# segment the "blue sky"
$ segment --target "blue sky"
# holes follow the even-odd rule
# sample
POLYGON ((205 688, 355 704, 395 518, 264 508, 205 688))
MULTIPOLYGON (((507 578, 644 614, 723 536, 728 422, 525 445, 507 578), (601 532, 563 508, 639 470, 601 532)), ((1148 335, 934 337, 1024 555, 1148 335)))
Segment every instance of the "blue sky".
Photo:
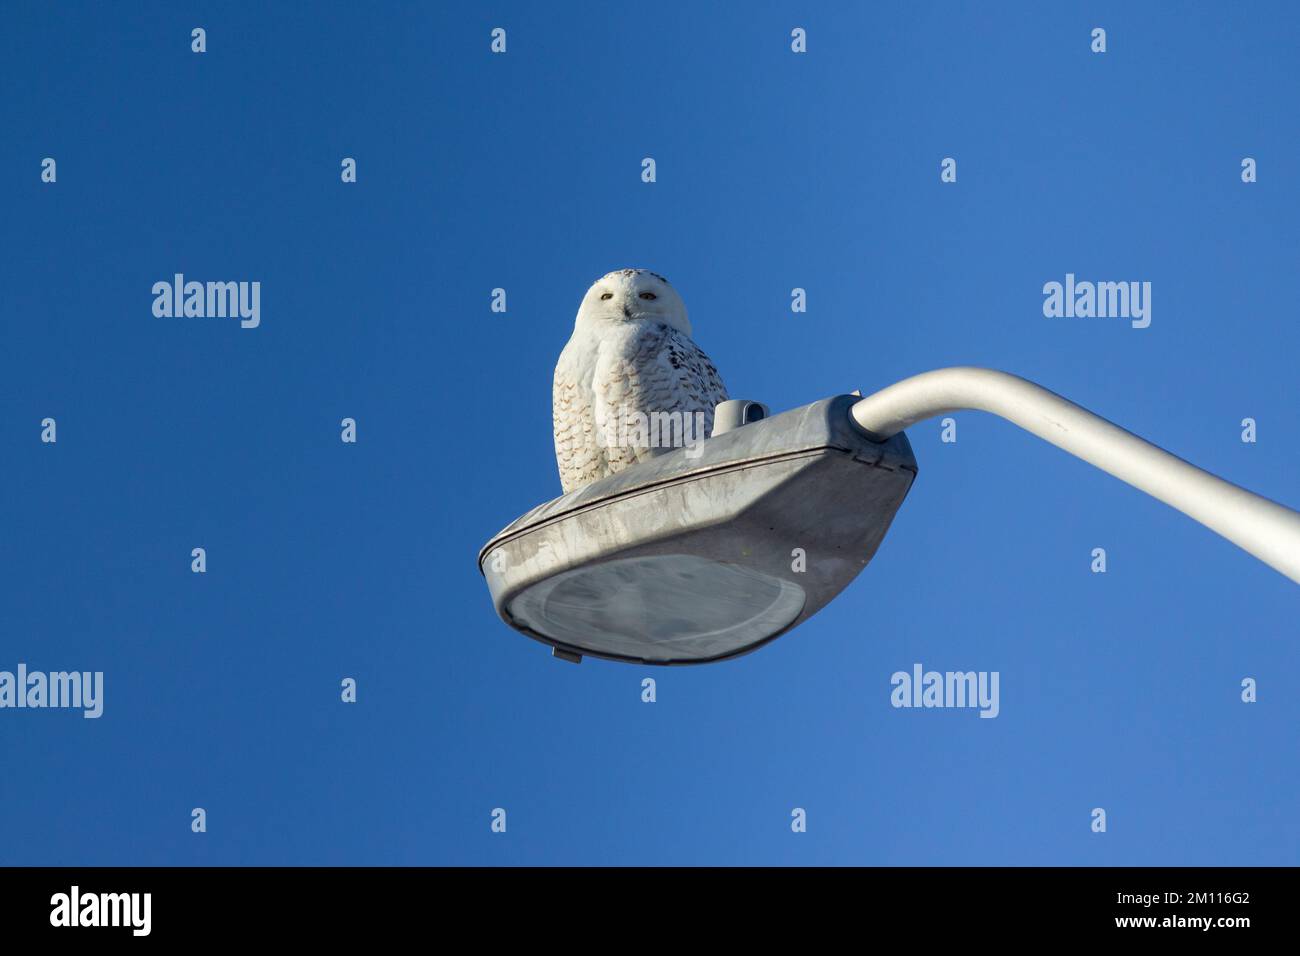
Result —
POLYGON ((550 427, 550 376, 585 288, 608 269, 639 265, 670 277, 732 393, 783 409, 949 364, 986 364, 1030 377, 1226 478, 1293 506, 1300 504, 1300 408, 1296 388, 1300 19, 1293 5, 1021 4, 335 4, 10 4, 0 36, 5 342, 0 361, 0 443, 4 456, 0 669, 104 671, 104 715, 0 709, 0 864, 1297 864, 1297 587, 1184 516, 993 417, 961 413, 955 445, 931 421, 909 430, 921 473, 876 559, 840 599, 792 634, 741 660, 692 669, 560 663, 497 620, 474 560, 482 543, 521 512, 559 494, 550 427), (1000 671, 1001 715, 890 707, 890 674, 919 662, 932 669, 1000 671), (262 323, 153 317, 151 285, 178 272, 199 280, 260 280, 262 323), (1152 282, 1152 324, 1043 317, 1041 288, 1065 277, 1152 282), (1239 701, 1242 677, 1259 681, 1259 703, 1239 701), (207 549, 208 573, 190 573, 191 548, 207 549), (358 443, 338 440, 342 417, 357 419, 358 443), (357 158, 358 182, 340 183, 342 157, 357 158), (1092 548, 1108 550, 1107 574, 1089 572, 1092 548), (1090 832, 1091 808, 1107 809, 1108 833, 1090 832), (658 679, 657 703, 640 702, 642 677, 658 679), (488 52, 495 26, 507 29, 507 54, 488 52), (942 158, 958 160, 958 182, 939 182, 942 158), (807 809, 808 833, 791 833, 791 808, 807 809), (358 703, 339 701, 344 676, 358 680, 358 703), (1241 418, 1258 420, 1258 442, 1240 442, 1241 418), (492 288, 507 289, 508 313, 489 311, 492 288), (492 808, 507 808, 507 833, 490 833, 492 808), (790 312, 791 288, 807 289, 808 312, 790 312), (808 30, 808 53, 790 52, 793 27, 808 30), (57 419, 57 444, 40 442, 42 418, 57 419), (190 832, 193 807, 208 811, 208 833, 190 832), (1107 29, 1107 53, 1089 51, 1094 26, 1107 29), (1245 156, 1258 160, 1258 183, 1240 182, 1245 156), (40 182, 42 158, 57 159, 57 183, 40 182), (190 52, 193 27, 207 29, 207 53, 190 52), (657 160, 657 183, 640 182, 644 156, 657 160))

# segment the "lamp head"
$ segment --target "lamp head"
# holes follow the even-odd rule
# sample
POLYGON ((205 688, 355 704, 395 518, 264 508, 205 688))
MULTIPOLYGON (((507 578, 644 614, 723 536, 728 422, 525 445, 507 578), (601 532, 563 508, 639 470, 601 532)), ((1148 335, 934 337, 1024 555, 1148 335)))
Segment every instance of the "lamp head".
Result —
POLYGON ((694 447, 658 456, 536 507, 485 544, 478 559, 499 615, 510 626, 553 647, 557 657, 580 661, 582 654, 644 664, 706 663, 745 654, 806 620, 849 584, 873 557, 916 475, 917 466, 905 434, 877 444, 866 437, 848 415, 856 396, 840 396, 725 431, 694 447))

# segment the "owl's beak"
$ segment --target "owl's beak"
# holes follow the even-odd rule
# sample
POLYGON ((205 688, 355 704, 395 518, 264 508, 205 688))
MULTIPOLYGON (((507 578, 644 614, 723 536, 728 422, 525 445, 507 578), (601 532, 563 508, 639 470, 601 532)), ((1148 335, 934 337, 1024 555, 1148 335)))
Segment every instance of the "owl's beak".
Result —
POLYGON ((622 309, 623 313, 626 318, 632 318, 632 313, 627 305, 625 304, 622 309))

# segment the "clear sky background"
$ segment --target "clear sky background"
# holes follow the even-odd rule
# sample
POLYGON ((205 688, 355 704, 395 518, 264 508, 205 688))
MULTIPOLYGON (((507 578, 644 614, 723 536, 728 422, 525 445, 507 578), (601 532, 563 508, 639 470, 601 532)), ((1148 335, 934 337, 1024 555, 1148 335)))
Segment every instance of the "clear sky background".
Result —
POLYGON ((942 444, 937 421, 909 430, 921 474, 875 560, 839 599, 795 632, 740 660, 690 669, 560 662, 497 620, 476 564, 477 548, 518 514, 560 493, 551 440, 550 376, 585 288, 607 270, 637 265, 670 277, 732 393, 783 409, 954 363, 996 366, 1034 379, 1233 482, 1300 506, 1297 296, 1300 248, 1300 15, 1293 4, 441 4, 8 4, 0 34, 0 271, 5 333, 0 355, 0 669, 105 671, 105 713, 0 710, 0 864, 1297 864, 1298 588, 1184 516, 1007 424, 979 413, 958 414, 958 442, 942 444), (924 667, 1001 672, 1001 716, 890 707, 891 673, 924 667), (151 286, 178 271, 193 279, 261 281, 261 324, 153 317, 151 286), (1152 324, 1042 316, 1044 282, 1079 279, 1152 282, 1152 324), (190 573, 191 548, 207 548, 208 573, 190 573), (1089 52, 1092 27, 1108 30, 1108 53, 1089 52), (509 31, 506 55, 488 52, 495 26, 509 31), (640 702, 642 677, 658 679, 658 703, 640 702), (1242 678, 1258 680, 1259 703, 1240 702, 1242 678), (958 160, 958 183, 940 183, 942 158, 958 160), (791 288, 807 289, 808 313, 790 312, 791 288), (344 416, 358 420, 358 443, 339 441, 344 416), (492 288, 507 289, 508 313, 489 311, 492 288), (190 52, 194 26, 207 28, 208 53, 190 52), (58 444, 40 443, 44 417, 57 419, 58 444), (1090 832, 1092 808, 1107 809, 1108 833, 1090 832), (45 156, 57 158, 57 184, 39 182, 45 156), (207 809, 208 833, 190 832, 193 807, 207 809), (1242 418, 1258 420, 1258 443, 1240 441, 1242 418), (357 158, 358 183, 339 181, 345 156, 357 158), (494 807, 507 809, 507 834, 489 832, 494 807), (1094 547, 1107 549, 1108 573, 1090 573, 1094 547), (808 833, 791 833, 793 807, 807 809, 808 833), (789 50, 795 26, 808 30, 808 53, 789 50), (1245 156, 1258 160, 1258 183, 1240 182, 1245 156), (339 701, 346 676, 360 685, 356 705, 339 701), (644 156, 657 159, 657 183, 640 182, 644 156))

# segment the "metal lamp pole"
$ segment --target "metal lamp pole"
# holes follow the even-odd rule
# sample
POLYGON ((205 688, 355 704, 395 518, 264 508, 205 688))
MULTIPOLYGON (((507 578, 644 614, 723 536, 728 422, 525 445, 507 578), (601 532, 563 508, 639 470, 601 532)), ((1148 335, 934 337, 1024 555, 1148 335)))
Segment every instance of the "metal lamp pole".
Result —
POLYGON ((1109 473, 1186 514, 1300 584, 1300 513, 1228 482, 1173 455, 1052 392, 1022 378, 1000 371, 976 367, 952 367, 915 375, 858 401, 850 411, 855 422, 876 440, 884 441, 918 421, 956 410, 978 410, 995 414, 1109 473))

